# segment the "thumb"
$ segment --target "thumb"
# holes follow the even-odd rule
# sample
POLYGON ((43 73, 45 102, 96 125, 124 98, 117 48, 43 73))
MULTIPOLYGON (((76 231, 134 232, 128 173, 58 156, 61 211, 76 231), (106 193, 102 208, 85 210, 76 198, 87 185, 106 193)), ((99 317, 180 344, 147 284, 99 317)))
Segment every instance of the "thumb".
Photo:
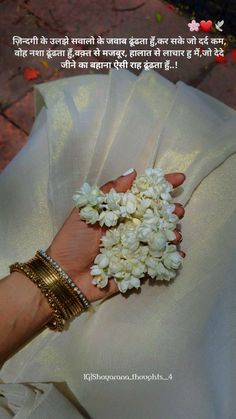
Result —
POLYGON ((117 192, 126 192, 131 187, 133 182, 137 175, 136 171, 134 169, 130 169, 121 176, 114 180, 108 182, 101 187, 101 190, 105 193, 109 192, 111 190, 110 189, 114 188, 117 192))

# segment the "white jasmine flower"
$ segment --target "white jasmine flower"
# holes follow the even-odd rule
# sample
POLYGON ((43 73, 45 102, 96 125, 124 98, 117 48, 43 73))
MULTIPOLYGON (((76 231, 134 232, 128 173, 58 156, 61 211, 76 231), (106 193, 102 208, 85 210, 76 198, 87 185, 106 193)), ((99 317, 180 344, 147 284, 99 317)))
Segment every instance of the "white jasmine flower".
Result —
POLYGON ((140 244, 137 250, 136 251, 132 251, 131 249, 123 247, 121 247, 120 252, 120 257, 127 260, 134 258, 141 262, 143 262, 148 254, 149 250, 148 246, 146 246, 141 243, 140 244))
POLYGON ((149 168, 145 170, 145 174, 149 177, 149 176, 154 178, 155 179, 163 178, 164 177, 164 173, 162 169, 158 168, 149 168))
POLYGON ((173 230, 175 229, 177 224, 179 221, 178 217, 174 214, 170 214, 166 212, 166 211, 162 209, 163 210, 159 210, 159 218, 158 225, 159 229, 173 230))
POLYGON ((158 273, 157 272, 156 266, 155 268, 149 267, 148 266, 148 271, 147 271, 149 276, 154 279, 155 278, 156 278, 158 273))
POLYGON ((101 253, 103 254, 98 254, 96 257, 94 261, 98 266, 98 267, 103 269, 107 267, 109 264, 109 259, 108 255, 101 253))
POLYGON ((113 187, 109 192, 106 197, 107 208, 112 211, 115 210, 119 210, 120 206, 121 198, 122 200, 121 194, 117 193, 113 187))
POLYGON ((176 239, 176 234, 171 230, 165 230, 165 232, 164 232, 166 237, 168 241, 172 241, 176 239))
POLYGON ((127 192, 123 194, 121 202, 120 211, 122 217, 126 217, 128 215, 135 213, 137 205, 137 201, 136 197, 133 193, 129 192, 127 192))
POLYGON ((117 212, 107 210, 100 213, 99 218, 100 225, 103 226, 104 224, 108 227, 114 226, 116 225, 118 220, 118 216, 117 212))
POLYGON ((94 265, 91 268, 91 275, 93 275, 93 277, 92 284, 96 285, 100 288, 104 288, 108 283, 109 276, 108 278, 107 274, 104 271, 104 270, 99 267, 100 266, 94 265))
POLYGON ((120 270, 121 271, 117 272, 114 279, 119 281, 120 282, 121 280, 126 281, 127 279, 130 275, 130 274, 124 271, 120 270))
POLYGON ((136 276, 130 275, 131 276, 126 279, 121 281, 116 281, 117 284, 120 291, 120 292, 124 293, 129 289, 136 288, 137 290, 140 286, 140 282, 139 278, 134 277, 136 276))
POLYGON ((118 229, 111 229, 107 231, 105 235, 102 236, 101 240, 105 248, 110 248, 115 245, 119 243, 120 241, 120 233, 118 229))
POLYGON ((159 232, 152 234, 151 238, 148 241, 149 246, 151 250, 161 250, 165 249, 167 242, 167 238, 165 234, 164 233, 159 231, 159 232))
POLYGON ((149 257, 147 261, 148 269, 148 274, 153 278, 157 277, 159 279, 170 280, 172 277, 172 272, 171 272, 166 268, 162 262, 152 257, 149 257))
POLYGON ((166 280, 170 281, 169 280, 175 277, 175 272, 171 270, 166 268, 162 262, 159 262, 157 266, 157 278, 159 279, 166 280))
POLYGON ((173 213, 175 209, 175 205, 173 204, 172 204, 167 203, 163 204, 163 210, 166 214, 170 215, 174 215, 173 213))
POLYGON ((138 227, 137 232, 137 236, 140 241, 144 242, 148 242, 148 241, 152 235, 153 233, 154 235, 153 231, 152 226, 148 226, 150 225, 143 223, 138 227))
POLYGON ((102 269, 97 265, 93 265, 91 268, 91 274, 95 276, 98 276, 103 274, 104 273, 103 270, 104 269, 102 269))
POLYGON ((78 208, 83 207, 83 206, 88 204, 88 200, 86 195, 81 194, 79 190, 77 193, 76 191, 74 195, 73 196, 73 200, 75 204, 76 207, 78 208))
POLYGON ((92 186, 90 192, 88 196, 88 203, 93 206, 97 205, 97 204, 102 202, 104 198, 104 195, 100 189, 95 185, 96 186, 92 186))
POLYGON ((92 206, 96 206, 97 204, 101 203, 104 197, 103 193, 96 185, 91 187, 88 183, 84 183, 81 188, 79 192, 78 190, 73 196, 73 199, 75 203, 76 207, 82 207, 87 204, 92 206))
POLYGON ((130 284, 132 285, 131 289, 133 287, 137 289, 140 288, 140 279, 135 277, 135 276, 132 275, 130 279, 130 284))
POLYGON ((120 281, 116 281, 118 288, 121 293, 125 293, 128 290, 129 286, 129 282, 124 280, 120 281))
POLYGON ((137 250, 134 254, 141 262, 145 262, 147 256, 149 252, 149 247, 147 245, 143 245, 143 243, 137 250))
MULTIPOLYGON (((141 220, 133 216, 132 219, 131 223, 132 223, 133 228, 136 228, 141 225, 141 220)), ((128 228, 128 223, 127 226, 128 228)))
MULTIPOLYGON (((135 213, 132 215, 137 219, 141 219, 144 214, 146 210, 152 206, 152 199, 138 198, 137 201, 138 204, 137 205, 135 213)), ((140 223, 140 220, 139 221, 140 223)))
POLYGON ((121 234, 121 242, 123 246, 128 248, 132 251, 136 251, 139 246, 139 241, 137 238, 137 232, 133 230, 127 230, 127 231, 121 234))
POLYGON ((141 196, 147 198, 158 199, 159 197, 159 193, 157 192, 157 188, 153 186, 150 187, 140 193, 141 196))
POLYGON ((109 280, 108 276, 105 275, 105 273, 102 273, 102 274, 98 276, 94 276, 92 280, 92 284, 98 286, 98 288, 102 288, 106 287, 108 283, 108 278, 109 280))
POLYGON ((138 261, 136 261, 132 263, 133 265, 132 271, 132 275, 133 275, 138 278, 141 278, 146 271, 146 269, 145 264, 138 261))
POLYGON ((88 196, 90 192, 91 188, 89 184, 88 183, 84 183, 81 188, 80 191, 75 192, 74 196, 73 194, 73 199, 77 207, 81 207, 87 204, 88 204, 88 196))
POLYGON ((163 212, 163 217, 168 223, 172 225, 172 227, 175 227, 176 225, 179 221, 179 219, 177 215, 175 214, 170 214, 163 212))
POLYGON ((148 209, 151 205, 152 204, 152 200, 150 199, 142 199, 140 203, 141 208, 144 210, 148 209))
POLYGON ((152 209, 151 210, 150 208, 146 210, 143 216, 143 220, 144 220, 143 224, 148 225, 154 229, 154 231, 159 223, 160 217, 160 215, 162 214, 158 213, 152 209))
POLYGON ((85 207, 80 209, 80 216, 81 220, 85 220, 87 223, 94 224, 99 220, 99 214, 97 210, 91 206, 89 205, 88 205, 85 207))
POLYGON ((134 188, 131 188, 131 190, 140 191, 138 192, 143 192, 147 190, 151 185, 151 182, 149 178, 145 176, 141 176, 137 178, 136 179, 134 183, 134 188))
POLYGON ((149 256, 146 260, 145 263, 146 261, 148 275, 154 278, 158 275, 158 263, 159 263, 157 259, 153 257, 149 256))
POLYGON ((161 260, 163 256, 163 250, 153 249, 152 250, 149 246, 149 256, 151 256, 157 259, 157 261, 161 260))
POLYGON ((143 258, 144 258, 147 256, 148 252, 143 251, 143 247, 144 247, 141 243, 136 251, 132 251, 131 249, 123 247, 121 247, 120 253, 120 257, 121 257, 126 260, 130 260, 130 259, 134 258, 142 262, 143 262, 143 258))
POLYGON ((160 196, 163 200, 168 202, 171 198, 171 196, 169 192, 162 192, 160 195, 160 196))
POLYGON ((145 271, 145 265, 135 258, 131 258, 127 260, 126 260, 123 262, 124 266, 124 271, 131 274, 131 273, 136 276, 139 277, 143 276, 143 274, 145 271))
POLYGON ((170 222, 163 217, 163 218, 160 219, 158 225, 159 229, 164 230, 174 230, 176 226, 177 223, 175 222, 170 222))
POLYGON ((182 262, 183 258, 181 256, 177 250, 176 252, 176 248, 175 246, 175 250, 167 252, 163 259, 164 266, 168 268, 177 270, 180 266, 182 262))
POLYGON ((109 276, 111 276, 116 275, 124 271, 124 268, 123 261, 121 260, 119 255, 113 255, 110 257, 108 270, 109 276))
POLYGON ((137 289, 140 288, 140 280, 139 278, 134 276, 133 274, 130 278, 129 289, 130 287, 130 289, 134 287, 135 288, 137 289))

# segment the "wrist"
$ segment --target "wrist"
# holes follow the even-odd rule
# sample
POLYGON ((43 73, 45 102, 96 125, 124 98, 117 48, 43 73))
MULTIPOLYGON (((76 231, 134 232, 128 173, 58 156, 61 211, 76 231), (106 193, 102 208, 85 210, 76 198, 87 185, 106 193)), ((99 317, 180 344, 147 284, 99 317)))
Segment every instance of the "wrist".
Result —
POLYGON ((46 302, 42 297, 36 286, 23 274, 19 272, 12 272, 11 274, 0 281, 0 359, 1 364, 7 360, 11 355, 31 338, 37 334, 51 318, 51 311, 46 302))
POLYGON ((27 317, 31 317, 34 321, 38 327, 41 327, 51 320, 53 313, 51 308, 46 298, 37 286, 31 281, 27 277, 24 273, 18 272, 12 272, 9 277, 9 283, 12 290, 13 299, 17 294, 17 299, 15 305, 19 306, 20 311, 22 311, 22 308, 25 307, 27 313, 27 317))

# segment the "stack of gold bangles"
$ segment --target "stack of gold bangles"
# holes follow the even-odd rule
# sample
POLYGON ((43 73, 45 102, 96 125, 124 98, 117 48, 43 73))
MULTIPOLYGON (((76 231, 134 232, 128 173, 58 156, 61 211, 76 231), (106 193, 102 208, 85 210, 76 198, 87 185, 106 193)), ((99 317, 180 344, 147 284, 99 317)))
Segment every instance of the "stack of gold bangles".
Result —
POLYGON ((10 272, 16 271, 24 273, 26 276, 36 284, 47 299, 49 304, 52 309, 54 316, 51 322, 46 325, 53 330, 62 331, 64 327, 65 322, 82 312, 90 306, 89 302, 74 282, 53 259, 42 250, 38 250, 35 257, 26 263, 16 263, 10 266, 10 272))

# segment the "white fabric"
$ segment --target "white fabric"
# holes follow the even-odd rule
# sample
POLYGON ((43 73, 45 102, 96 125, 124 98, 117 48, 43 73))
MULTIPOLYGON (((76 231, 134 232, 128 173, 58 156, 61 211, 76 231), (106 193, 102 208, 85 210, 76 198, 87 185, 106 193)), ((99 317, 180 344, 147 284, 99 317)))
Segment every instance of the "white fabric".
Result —
MULTIPOLYGON (((235 111, 202 93, 180 82, 175 86, 154 72, 143 72, 138 78, 125 71, 114 71, 108 75, 82 76, 42 85, 37 103, 44 104, 37 118, 28 144, 0 177, 1 203, 1 237, 0 252, 3 256, 0 267, 1 274, 6 275, 8 264, 17 260, 26 260, 40 247, 46 248, 72 207, 71 195, 85 179, 100 184, 121 174, 130 167, 135 167, 139 173, 149 166, 162 167, 166 172, 183 171, 188 175, 185 184, 175 192, 176 201, 186 204, 186 213, 182 225, 184 238, 183 247, 188 254, 176 281, 168 285, 145 281, 140 293, 133 293, 127 299, 121 294, 97 304, 95 314, 85 313, 73 322, 68 331, 61 334, 45 331, 4 365, 1 372, 3 383, 66 382, 69 389, 63 388, 64 396, 74 395, 80 404, 92 418, 116 418, 233 419, 235 414, 234 390, 236 383, 235 349, 236 335, 235 249, 236 245, 235 136, 236 120, 235 111), (91 372, 102 375, 145 374, 172 374, 173 379, 168 381, 85 381, 83 374, 91 372)), ((42 404, 40 415, 47 417, 48 407, 42 404)), ((55 417, 62 413, 55 403, 55 417)), ((72 413, 65 418, 74 418, 72 413)))
POLYGON ((64 419, 67 417, 72 419, 83 418, 78 409, 67 399, 56 388, 52 383, 32 383, 28 384, 0 384, 0 391, 4 399, 0 400, 0 417, 6 419, 4 418, 27 419, 25 418, 36 419, 51 418, 64 419), (55 410, 55 405, 56 407, 56 413, 55 410))

